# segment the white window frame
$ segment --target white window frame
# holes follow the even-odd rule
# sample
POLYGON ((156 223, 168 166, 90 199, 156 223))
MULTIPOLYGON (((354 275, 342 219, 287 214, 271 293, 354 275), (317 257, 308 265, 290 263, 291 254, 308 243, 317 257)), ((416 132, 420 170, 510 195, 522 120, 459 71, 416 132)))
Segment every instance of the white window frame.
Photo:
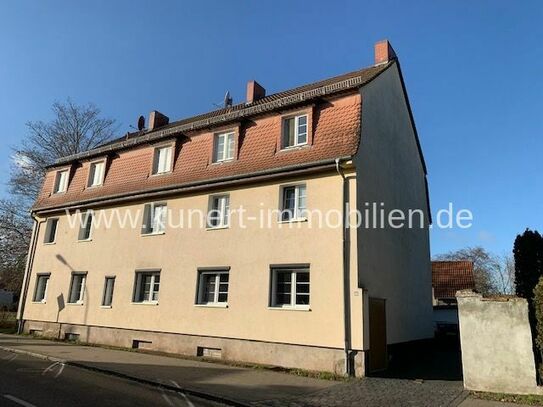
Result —
POLYGON ((309 267, 303 266, 284 267, 280 266, 271 266, 271 279, 270 302, 270 308, 287 309, 309 310, 311 302, 311 276, 309 267), (279 304, 276 302, 277 284, 277 274, 280 272, 290 272, 291 276, 291 281, 290 304, 279 304), (297 304, 296 302, 297 290, 296 292, 297 284, 297 273, 309 273, 309 293, 300 293, 304 295, 308 294, 309 299, 309 304, 297 304))
POLYGON ((213 158, 213 162, 216 163, 231 161, 234 159, 235 155, 236 142, 235 137, 236 136, 235 131, 227 131, 220 133, 216 133, 214 137, 213 158), (222 147, 222 151, 219 151, 219 142, 221 138, 224 138, 223 146, 222 147), (219 158, 219 153, 222 153, 222 158, 219 158))
POLYGON ((208 208, 207 225, 208 229, 221 229, 228 228, 230 223, 230 194, 218 194, 216 195, 211 195, 209 198, 208 208), (213 225, 211 219, 213 218, 218 218, 218 223, 215 225, 213 225), (218 203, 217 209, 213 208, 216 200, 218 203))
POLYGON ((55 180, 53 189, 53 193, 56 194, 64 193, 67 191, 69 182, 69 176, 70 172, 67 168, 56 171, 55 180), (65 176, 63 179, 63 174, 65 174, 65 176))
POLYGON ((94 221, 94 211, 90 210, 83 213, 80 213, 81 218, 80 223, 80 229, 78 235, 78 241, 83 242, 87 241, 91 241, 93 237, 94 221), (88 226, 89 230, 89 236, 85 238, 81 238, 83 231, 87 229, 88 226), (88 224, 89 220, 90 222, 90 227, 88 224))
POLYGON ((226 293, 228 298, 229 293, 230 282, 229 269, 210 269, 208 270, 198 270, 198 288, 197 292, 196 305, 211 306, 222 306, 224 307, 228 305, 228 299, 225 301, 219 301, 219 294, 224 294, 225 292, 220 292, 220 279, 221 275, 228 275, 228 283, 221 283, 227 285, 227 289, 226 293), (210 275, 214 276, 215 282, 215 289, 213 294, 214 298, 212 302, 205 301, 205 290, 206 288, 204 283, 205 277, 210 275))
POLYGON ((160 278, 161 270, 136 270, 134 290, 132 302, 135 304, 158 304, 159 299, 160 283, 160 278), (140 301, 140 290, 143 297, 144 294, 142 284, 144 276, 150 276, 151 276, 149 291, 147 298, 142 298, 140 301), (158 286, 159 284, 159 289, 155 291, 155 285, 157 275, 159 279, 158 286), (156 293, 156 299, 154 298, 156 293))
POLYGON ((113 299, 115 286, 116 278, 115 276, 106 276, 104 280, 104 286, 102 298, 101 307, 106 308, 111 308, 113 299), (111 295, 111 299, 109 304, 106 304, 106 297, 108 293, 108 281, 112 281, 111 295))
POLYGON ((103 160, 98 160, 90 162, 88 179, 87 183, 87 187, 90 188, 98 187, 103 185, 105 176, 106 160, 102 159, 103 160), (101 171, 97 173, 96 169, 98 165, 101 165, 101 171), (99 174, 99 177, 96 175, 99 174))
POLYGON ((173 154, 174 148, 173 144, 164 145, 158 146, 154 148, 153 157, 152 175, 160 175, 167 174, 172 172, 173 164, 173 154), (168 151, 168 153, 165 157, 162 166, 160 161, 161 155, 161 151, 164 150, 168 151))
POLYGON ((48 245, 56 243, 56 239, 58 231, 59 219, 58 217, 54 217, 52 218, 48 218, 46 222, 45 234, 44 239, 44 244, 48 245), (56 222, 55 229, 54 233, 52 237, 52 240, 47 240, 51 233, 50 232, 51 225, 54 221, 56 222))
POLYGON ((282 130, 281 145, 282 149, 288 149, 303 146, 308 144, 309 116, 307 113, 300 114, 287 116, 282 119, 282 130), (286 144, 285 122, 294 118, 294 144, 290 145, 286 144), (305 141, 300 143, 299 140, 299 136, 304 133, 300 133, 299 129, 300 125, 299 122, 302 117, 305 117, 306 121, 305 126, 305 141))
POLYGON ((152 203, 145 204, 143 213, 142 232, 141 234, 144 236, 155 235, 160 235, 165 234, 166 227, 167 221, 167 211, 168 211, 166 202, 156 202, 152 203), (162 208, 161 219, 157 219, 156 214, 158 208, 162 208))
POLYGON ((76 304, 80 305, 84 303, 85 292, 87 276, 87 273, 78 272, 74 272, 71 276, 70 285, 70 289, 69 291, 67 304, 76 304), (74 282, 76 277, 81 277, 81 280, 79 296, 76 301, 72 301, 72 294, 74 287, 74 282))
POLYGON ((50 273, 40 273, 36 275, 36 284, 33 297, 33 302, 38 303, 46 303, 47 299, 47 294, 50 278, 50 273), (36 298, 38 297, 38 291, 40 287, 40 280, 42 279, 44 278, 46 279, 44 291, 43 289, 43 297, 40 299, 36 298))
POLYGON ((280 201, 280 209, 279 222, 290 222, 303 221, 307 220, 306 211, 307 213, 307 186, 304 182, 299 184, 286 185, 281 186, 280 201), (285 191, 290 188, 294 188, 295 197, 294 198, 294 209, 292 215, 289 219, 284 219, 284 217, 287 213, 287 209, 285 204, 285 200, 286 196, 285 191), (301 208, 300 205, 301 189, 304 188, 306 204, 305 202, 305 208, 301 208))

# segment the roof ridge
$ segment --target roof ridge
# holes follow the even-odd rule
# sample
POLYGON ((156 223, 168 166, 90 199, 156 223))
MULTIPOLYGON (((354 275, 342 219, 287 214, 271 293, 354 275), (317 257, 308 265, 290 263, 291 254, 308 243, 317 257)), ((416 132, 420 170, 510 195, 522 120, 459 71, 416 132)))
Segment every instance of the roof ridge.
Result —
POLYGON ((182 119, 155 130, 151 130, 130 138, 130 134, 137 134, 136 132, 130 133, 111 142, 90 150, 57 159, 50 167, 65 164, 77 160, 135 146, 147 142, 153 141, 186 131, 192 131, 263 113, 310 100, 319 97, 334 94, 367 84, 395 62, 394 60, 385 65, 373 66, 350 72, 269 95, 250 104, 240 103, 229 108, 225 108, 182 119), (365 78, 364 74, 369 74, 365 78))

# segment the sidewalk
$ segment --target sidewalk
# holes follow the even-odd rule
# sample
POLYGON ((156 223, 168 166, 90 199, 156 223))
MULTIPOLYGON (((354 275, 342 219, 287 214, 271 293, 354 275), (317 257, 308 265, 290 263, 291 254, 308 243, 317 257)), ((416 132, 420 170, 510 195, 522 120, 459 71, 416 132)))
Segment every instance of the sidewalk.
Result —
MULTIPOLYGON (((22 336, 0 334, 0 349, 28 353, 35 356, 72 365, 116 375, 152 385, 161 385, 173 389, 181 389, 187 393, 233 405, 270 406, 291 406, 295 407, 310 406, 381 406, 385 405, 398 406, 456 406, 465 400, 466 394, 463 390, 461 382, 433 380, 423 381, 400 379, 376 378, 354 379, 346 381, 331 381, 314 379, 260 369, 233 367, 225 365, 136 352, 116 350, 51 341, 22 336)), ((468 404, 461 406, 472 407, 486 406, 484 404, 468 404)))

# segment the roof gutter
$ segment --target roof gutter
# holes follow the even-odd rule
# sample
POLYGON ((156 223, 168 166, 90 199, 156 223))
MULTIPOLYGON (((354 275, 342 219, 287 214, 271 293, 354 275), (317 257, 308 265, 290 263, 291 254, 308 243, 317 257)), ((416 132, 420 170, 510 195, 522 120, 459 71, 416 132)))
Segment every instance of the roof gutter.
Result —
MULTIPOLYGON (((122 194, 117 194, 65 204, 61 204, 42 207, 36 207, 32 209, 32 213, 43 214, 69 209, 83 209, 97 204, 104 205, 151 198, 157 198, 182 193, 195 192, 215 188, 226 187, 275 179, 280 177, 301 175, 311 173, 328 170, 334 170, 335 166, 335 159, 328 159, 315 162, 299 164, 245 174, 208 180, 175 185, 169 187, 144 191, 137 193, 129 192, 122 194)), ((340 159, 345 161, 353 157, 347 156, 340 159)))

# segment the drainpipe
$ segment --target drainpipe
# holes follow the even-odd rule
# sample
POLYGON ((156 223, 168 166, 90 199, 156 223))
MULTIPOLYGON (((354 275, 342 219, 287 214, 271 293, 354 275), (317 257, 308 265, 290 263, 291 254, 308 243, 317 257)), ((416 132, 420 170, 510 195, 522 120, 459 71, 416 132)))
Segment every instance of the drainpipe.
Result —
POLYGON ((348 200, 348 183, 342 168, 340 158, 336 158, 335 162, 337 173, 342 177, 342 254, 343 262, 342 266, 343 282, 343 302, 344 308, 343 312, 344 326, 344 335, 345 373, 348 377, 352 375, 350 359, 351 358, 350 333, 350 286, 349 265, 348 242, 348 231, 346 223, 346 207, 348 200))
POLYGON ((24 324, 23 315, 27 296, 28 286, 30 279, 31 271, 36 247, 37 239, 39 233, 40 225, 45 221, 39 221, 32 212, 31 216, 33 220, 33 225, 32 232, 29 249, 25 269, 19 302, 17 314, 18 327, 17 328, 17 333, 20 334, 22 333, 24 324))

